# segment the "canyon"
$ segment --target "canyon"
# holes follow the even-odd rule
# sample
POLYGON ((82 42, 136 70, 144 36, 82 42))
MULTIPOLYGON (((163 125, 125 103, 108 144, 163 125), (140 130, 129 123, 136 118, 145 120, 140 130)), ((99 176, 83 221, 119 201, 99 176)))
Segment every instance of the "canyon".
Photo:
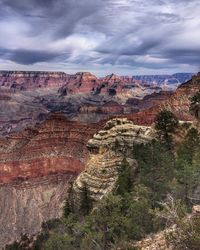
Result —
MULTIPOLYGON (((156 101, 158 105, 172 94, 170 86, 169 90, 162 86, 162 82, 166 85, 169 78, 175 78, 171 76, 152 76, 149 78, 144 77, 140 79, 134 77, 125 77, 112 74, 106 77, 98 78, 88 72, 80 72, 74 75, 70 75, 62 72, 44 72, 0 71, 0 135, 5 135, 12 132, 17 132, 29 127, 35 128, 36 124, 44 121, 50 112, 62 112, 69 120, 90 123, 96 123, 113 116, 125 115, 148 109, 156 106, 156 101)), ((177 81, 181 83, 180 80, 189 80, 192 74, 184 74, 183 72, 177 81)), ((173 90, 178 86, 175 84, 173 90)))
MULTIPOLYGON (((99 78, 89 73, 79 73, 72 75, 56 72, 0 72, 0 207, 1 215, 0 220, 1 224, 0 231, 0 248, 13 241, 19 239, 21 234, 33 235, 38 232, 43 221, 59 217, 62 212, 63 203, 66 198, 69 181, 81 173, 75 187, 78 196, 80 187, 85 180, 94 184, 91 188, 97 196, 101 196, 100 188, 103 193, 111 189, 116 178, 115 171, 109 172, 115 161, 121 163, 123 154, 121 151, 117 152, 112 147, 118 140, 122 148, 133 141, 144 142, 148 141, 152 132, 150 127, 153 123, 156 115, 162 108, 167 108, 173 111, 180 120, 190 121, 194 119, 189 112, 190 98, 199 90, 200 73, 180 86, 175 92, 165 90, 161 83, 147 84, 144 80, 131 77, 120 77, 113 74, 104 78, 99 78), (102 179, 102 173, 106 183, 96 182, 90 177, 94 171, 96 180, 102 179), (105 162, 108 172, 103 174, 101 167, 101 162, 105 162), (118 118, 110 122, 110 118, 118 118)), ((130 162, 136 167, 134 160, 130 158, 130 162)))

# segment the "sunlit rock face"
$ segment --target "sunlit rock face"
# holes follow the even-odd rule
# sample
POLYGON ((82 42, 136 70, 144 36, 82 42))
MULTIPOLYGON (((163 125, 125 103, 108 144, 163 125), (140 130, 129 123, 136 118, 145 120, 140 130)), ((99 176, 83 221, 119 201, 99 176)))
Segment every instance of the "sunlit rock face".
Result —
POLYGON ((74 184, 75 201, 77 202, 77 207, 79 202, 82 188, 86 184, 90 192, 92 198, 95 200, 101 199, 104 195, 112 190, 114 186, 118 176, 118 169, 121 165, 124 157, 132 167, 133 173, 137 168, 137 164, 133 157, 133 145, 136 144, 147 143, 152 139, 154 132, 150 127, 133 125, 135 124, 125 118, 123 119, 113 119, 107 122, 103 129, 101 130, 90 139, 87 145, 89 152, 89 158, 87 162, 86 169, 79 175, 74 184))

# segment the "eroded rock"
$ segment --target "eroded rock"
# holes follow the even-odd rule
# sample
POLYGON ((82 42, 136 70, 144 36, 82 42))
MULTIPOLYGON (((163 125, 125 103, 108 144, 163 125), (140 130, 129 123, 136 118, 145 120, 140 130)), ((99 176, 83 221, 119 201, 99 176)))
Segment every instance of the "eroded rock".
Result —
POLYGON ((154 132, 150 127, 140 126, 134 125, 133 122, 125 118, 123 119, 114 119, 107 122, 102 130, 101 130, 90 139, 87 146, 89 151, 89 159, 85 171, 80 174, 76 180, 73 186, 74 191, 76 198, 77 206, 80 199, 81 194, 83 186, 86 185, 88 189, 93 200, 97 200, 101 199, 104 195, 112 191, 113 188, 118 177, 118 169, 121 165, 125 157, 134 172, 137 168, 137 162, 133 158, 133 145, 136 144, 147 143, 152 139, 154 132))

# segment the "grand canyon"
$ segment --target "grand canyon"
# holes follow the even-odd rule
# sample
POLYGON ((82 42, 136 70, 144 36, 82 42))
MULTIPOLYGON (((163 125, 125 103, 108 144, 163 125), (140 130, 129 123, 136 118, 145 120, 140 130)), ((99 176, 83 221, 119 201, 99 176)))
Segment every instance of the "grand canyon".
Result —
POLYGON ((121 77, 113 74, 104 78, 98 78, 90 73, 79 73, 72 75, 56 72, 4 72, 0 72, 0 111, 1 136, 0 141, 0 158, 1 226, 0 247, 19 239, 22 234, 33 235, 37 234, 40 230, 42 222, 59 217, 62 212, 63 203, 67 196, 68 182, 84 171, 89 155, 87 143, 111 118, 127 118, 137 126, 146 126, 150 128, 158 111, 166 108, 174 112, 181 121, 190 121, 194 119, 189 112, 190 97, 194 95, 199 88, 200 75, 184 74, 178 74, 186 83, 181 82, 173 76, 151 76, 150 80, 146 77, 121 77))
POLYGON ((2 250, 200 250, 200 71, 199 67, 200 5, 198 0, 183 1, 161 0, 56 0, 0 0, 0 246, 2 250))

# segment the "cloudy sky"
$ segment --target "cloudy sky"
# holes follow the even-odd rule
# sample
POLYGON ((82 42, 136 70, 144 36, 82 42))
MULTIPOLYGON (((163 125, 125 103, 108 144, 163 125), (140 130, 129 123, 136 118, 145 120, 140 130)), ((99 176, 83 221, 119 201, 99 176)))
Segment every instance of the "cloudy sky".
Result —
POLYGON ((184 72, 195 72, 200 70, 200 0, 0 0, 0 69, 16 70, 57 70, 72 73, 79 71, 90 71, 98 75, 105 75, 112 72, 123 75, 184 72))

